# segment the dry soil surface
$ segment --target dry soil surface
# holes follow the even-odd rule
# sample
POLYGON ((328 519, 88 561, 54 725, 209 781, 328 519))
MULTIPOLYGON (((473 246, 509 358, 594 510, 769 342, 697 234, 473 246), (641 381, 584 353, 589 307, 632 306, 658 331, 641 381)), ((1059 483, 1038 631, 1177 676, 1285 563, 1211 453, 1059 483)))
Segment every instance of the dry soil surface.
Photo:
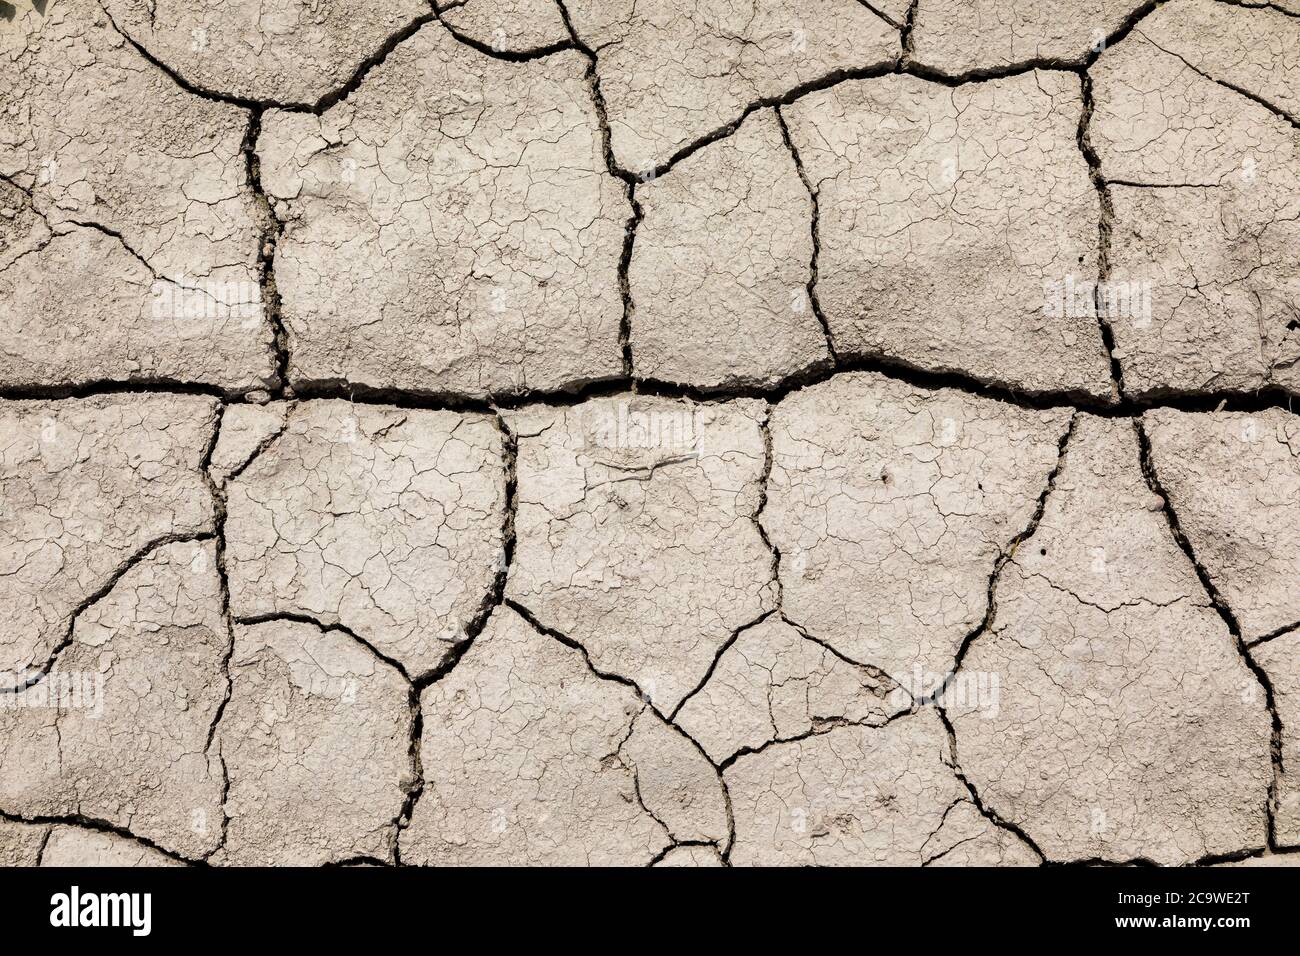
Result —
POLYGON ((866 864, 1031 866, 1065 862, 1300 863, 1300 414, 1300 4, 1295 0, 594 0, 12 0, 0 9, 0 644, 0 865, 866 864))

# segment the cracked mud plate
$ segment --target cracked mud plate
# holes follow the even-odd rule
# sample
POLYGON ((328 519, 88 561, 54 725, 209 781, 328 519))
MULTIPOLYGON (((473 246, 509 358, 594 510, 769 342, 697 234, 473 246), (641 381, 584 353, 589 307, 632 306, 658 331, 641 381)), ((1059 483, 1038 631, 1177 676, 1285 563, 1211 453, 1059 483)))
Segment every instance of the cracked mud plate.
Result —
POLYGON ((1300 861, 1300 58, 1300 6, 1293 0, 399 0, 15 0, 0 10, 0 624, 0 864, 50 867, 841 866, 1030 868, 1072 863, 1277 869, 1300 861))

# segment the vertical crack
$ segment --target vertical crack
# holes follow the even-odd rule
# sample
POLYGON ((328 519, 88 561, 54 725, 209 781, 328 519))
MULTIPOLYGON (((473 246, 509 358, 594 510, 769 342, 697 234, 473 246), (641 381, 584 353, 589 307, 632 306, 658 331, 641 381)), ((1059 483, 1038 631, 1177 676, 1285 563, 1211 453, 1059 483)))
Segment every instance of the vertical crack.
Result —
POLYGON ((1068 457, 1068 448, 1076 427, 1078 416, 1077 412, 1072 414, 1068 426, 1059 441, 1057 461, 1050 473, 1029 521, 1023 530, 1011 539, 996 559, 988 581, 985 613, 982 620, 965 636, 954 657, 954 664, 952 669, 932 694, 918 701, 919 706, 933 702, 942 713, 940 704, 946 691, 958 673, 969 649, 978 638, 988 631, 996 616, 997 606, 996 591, 1005 565, 1014 557, 1019 545, 1033 537, 1043 517, 1047 504, 1068 457))
POLYGON ((832 368, 838 364, 838 356, 829 324, 821 308, 816 289, 819 277, 820 243, 819 229, 820 217, 819 189, 814 185, 805 168, 798 150, 792 138, 781 107, 777 106, 774 110, 785 144, 793 159, 798 175, 809 195, 811 203, 811 221, 812 253, 809 266, 809 279, 807 285, 807 295, 813 312, 822 328, 832 368))
POLYGON ((292 390, 288 387, 289 343, 287 331, 284 325, 274 266, 275 257, 284 227, 278 217, 261 181, 260 157, 257 150, 265 110, 262 106, 251 109, 248 127, 242 149, 244 154, 247 180, 254 197, 261 233, 258 250, 258 271, 264 315, 271 331, 274 368, 272 379, 269 383, 273 397, 292 397, 292 390))
POLYGON ((1091 179, 1098 194, 1100 211, 1097 256, 1097 281, 1093 288, 1093 308, 1098 321, 1102 342, 1109 358, 1112 382, 1118 400, 1123 401, 1126 395, 1121 361, 1116 349, 1113 331, 1107 307, 1106 285, 1110 279, 1113 219, 1113 200, 1109 185, 1102 173, 1100 159, 1091 142, 1090 129, 1095 106, 1092 78, 1087 69, 1080 71, 1083 104, 1077 135, 1078 146, 1088 165, 1091 179))
MULTIPOLYGON (((200 464, 200 471, 207 485, 214 506, 215 537, 214 541, 215 563, 219 584, 220 616, 225 621, 227 642, 221 661, 221 669, 225 682, 225 690, 208 730, 204 753, 210 761, 218 729, 233 693, 233 681, 229 670, 234 648, 234 625, 230 605, 230 590, 226 562, 226 525, 227 511, 225 487, 218 484, 211 476, 211 461, 221 435, 226 407, 223 403, 218 409, 211 439, 200 464)), ((222 817, 219 841, 202 859, 207 860, 225 845, 228 833, 229 817, 226 809, 230 786, 230 776, 224 757, 218 744, 216 758, 221 766, 222 781, 220 803, 222 817)))
POLYGON ((984 618, 964 639, 955 656, 953 668, 931 695, 918 701, 918 705, 932 704, 948 735, 952 771, 966 790, 979 813, 1000 829, 1012 833, 1032 849, 1042 861, 1046 862, 1046 856, 1034 840, 1016 824, 1003 818, 984 803, 977 789, 961 769, 955 728, 950 719, 943 704, 944 695, 959 671, 969 649, 978 638, 988 631, 995 619, 997 610, 996 591, 1004 567, 1014 556, 1020 544, 1032 538, 1042 520, 1047 504, 1068 457, 1069 444, 1074 433, 1078 417, 1076 413, 1071 415, 1069 423, 1058 444, 1057 460, 1038 499, 1034 512, 1025 528, 1008 543, 996 560, 988 584, 984 618))
POLYGON ((950 769, 969 794, 970 800, 980 814, 996 827, 1014 835, 1033 851, 1042 863, 1048 862, 1046 856, 1037 843, 1018 825, 1002 817, 995 811, 985 805, 975 787, 962 771, 958 757, 955 729, 942 706, 936 700, 935 707, 938 716, 947 734, 952 762, 950 769))
POLYGON ((518 505, 518 437, 498 411, 494 416, 495 423, 501 434, 502 446, 502 464, 505 480, 502 526, 501 531, 502 547, 494 581, 475 615, 465 627, 462 639, 443 662, 432 671, 417 678, 421 690, 440 679, 452 669, 485 628, 493 612, 504 604, 509 572, 513 565, 516 546, 516 520, 518 505))
POLYGON ((1276 814, 1283 770, 1283 728, 1270 678, 1267 673, 1250 654, 1237 618, 1215 585, 1207 570, 1200 562, 1180 523, 1170 497, 1161 483, 1155 464, 1150 441, 1141 416, 1131 419, 1139 444, 1141 469, 1149 489, 1159 497, 1172 537, 1189 561, 1209 600, 1229 631, 1237 651, 1264 691, 1266 707, 1271 719, 1270 755, 1273 774, 1269 784, 1265 808, 1267 817, 1267 845, 1270 850, 1277 850, 1276 814))
POLYGON ((500 566, 490 591, 474 618, 466 628, 463 639, 448 653, 439 666, 411 681, 408 703, 411 713, 409 749, 410 774, 402 807, 395 821, 392 854, 395 865, 401 866, 400 834, 409 826, 426 785, 422 756, 423 718, 421 697, 424 690, 450 673, 473 645, 497 608, 509 604, 505 596, 509 572, 513 565, 516 546, 516 521, 518 506, 518 480, 517 475, 518 437, 498 411, 494 419, 502 435, 502 463, 505 474, 505 497, 502 530, 502 549, 500 566))
POLYGON ((570 36, 573 47, 588 60, 585 77, 594 106, 600 130, 605 165, 609 174, 624 183, 626 197, 633 211, 625 226, 624 239, 618 269, 618 282, 623 301, 623 308, 618 336, 623 378, 631 378, 633 374, 632 320, 634 307, 630 291, 629 272, 637 229, 643 217, 643 210, 636 196, 636 184, 645 179, 620 168, 614 155, 606 102, 604 98, 597 69, 597 54, 578 34, 564 0, 555 0, 565 27, 570 36))
POLYGON ((47 826, 43 833, 37 852, 34 865, 38 868, 42 866, 44 856, 53 831, 52 827, 47 826))
POLYGON ((416 806, 424 791, 425 781, 422 760, 423 717, 421 703, 422 690, 416 682, 409 682, 410 736, 408 752, 410 778, 405 781, 405 796, 398 814, 393 822, 390 853, 393 865, 402 866, 400 840, 402 832, 409 826, 416 806))
POLYGON ((910 64, 914 51, 914 43, 913 34, 920 0, 912 0, 900 30, 901 58, 901 64, 910 64))
POLYGON ((771 417, 775 407, 770 403, 760 424, 760 431, 764 444, 764 460, 762 472, 759 477, 760 493, 758 504, 754 513, 753 520, 761 540, 771 556, 770 574, 776 591, 776 612, 783 612, 783 586, 780 576, 781 552, 772 542, 762 521, 763 516, 768 504, 769 485, 774 464, 774 451, 771 430, 771 417))
POLYGON ((632 214, 625 227, 624 242, 618 269, 618 282, 623 301, 623 308, 619 330, 619 345, 622 362, 622 374, 624 378, 632 378, 634 370, 634 357, 632 341, 632 321, 635 309, 631 293, 629 274, 637 228, 642 220, 643 210, 635 195, 635 184, 627 184, 627 195, 632 208, 632 214))

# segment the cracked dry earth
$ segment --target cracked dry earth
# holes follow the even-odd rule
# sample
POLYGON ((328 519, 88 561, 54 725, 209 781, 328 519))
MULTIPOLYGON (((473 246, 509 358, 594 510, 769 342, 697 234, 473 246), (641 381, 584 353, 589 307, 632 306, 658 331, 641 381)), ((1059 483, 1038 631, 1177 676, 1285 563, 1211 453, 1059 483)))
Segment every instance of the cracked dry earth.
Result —
POLYGON ((12 0, 0 7, 0 571, 0 863, 7 865, 633 864, 1032 865, 1075 863, 1282 865, 1300 861, 1300 414, 1300 4, 1286 0, 427 0, 12 0))

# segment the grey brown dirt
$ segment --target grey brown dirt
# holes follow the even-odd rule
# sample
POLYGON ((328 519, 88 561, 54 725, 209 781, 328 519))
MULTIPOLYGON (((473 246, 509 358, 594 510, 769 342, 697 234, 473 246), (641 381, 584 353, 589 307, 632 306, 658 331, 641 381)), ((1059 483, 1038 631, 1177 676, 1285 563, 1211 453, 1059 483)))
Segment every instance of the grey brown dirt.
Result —
POLYGON ((809 865, 1284 864, 1300 860, 1300 233, 1300 5, 1219 0, 399 0, 53 0, 0 17, 0 24, 0 462, 0 865, 809 865))

